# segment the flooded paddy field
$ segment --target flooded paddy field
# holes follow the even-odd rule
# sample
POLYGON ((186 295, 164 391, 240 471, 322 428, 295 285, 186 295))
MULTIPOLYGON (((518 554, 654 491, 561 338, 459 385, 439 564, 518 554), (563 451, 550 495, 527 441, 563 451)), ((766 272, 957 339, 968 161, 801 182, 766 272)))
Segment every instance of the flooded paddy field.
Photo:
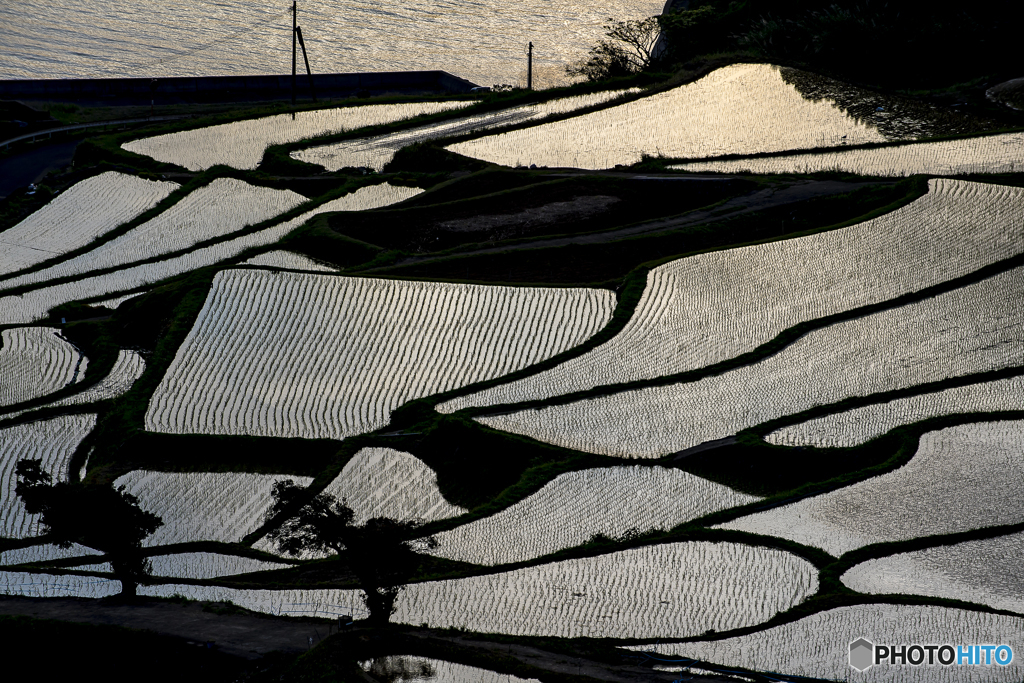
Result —
MULTIPOLYGON (((988 135, 992 122, 769 64, 736 63, 678 82, 495 97, 473 114, 474 98, 324 108, 291 116, 263 111, 238 120, 185 121, 88 137, 73 174, 53 177, 53 186, 0 205, 0 602, 10 605, 77 604, 107 615, 154 610, 169 634, 187 617, 194 637, 247 657, 285 651, 272 676, 299 678, 314 665, 378 680, 472 681, 619 680, 847 678, 850 644, 858 638, 1011 643, 1024 622, 1017 563, 1024 518, 1017 500, 1024 464, 1020 386, 1024 370, 1022 194, 1014 131, 988 135), (64 538, 59 517, 25 503, 52 490, 108 495, 161 522, 129 542, 95 536, 96 506, 81 506, 70 518, 86 522, 64 538), (743 178, 682 174, 666 167, 844 157, 842 180, 800 174, 832 166, 752 168, 743 178), (409 274, 415 264, 438 264, 445 277, 409 274), (594 244, 616 268, 588 266, 594 244), (260 638, 224 631, 244 621, 260 638)), ((863 680, 1010 681, 1020 679, 1017 661, 1002 668, 872 669, 863 680)), ((116 13, 101 35, 124 30, 116 13)))

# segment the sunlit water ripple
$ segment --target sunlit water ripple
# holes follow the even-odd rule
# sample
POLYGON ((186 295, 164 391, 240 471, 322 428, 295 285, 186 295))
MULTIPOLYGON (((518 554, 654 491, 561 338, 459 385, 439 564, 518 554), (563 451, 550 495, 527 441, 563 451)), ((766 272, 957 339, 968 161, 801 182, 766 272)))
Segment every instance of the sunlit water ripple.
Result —
MULTIPOLYGON (((375 0, 299 1, 299 17, 314 73, 442 69, 481 84, 526 82, 526 43, 534 42, 534 87, 550 86, 564 80, 564 65, 580 58, 603 34, 602 25, 614 20, 648 17, 662 12, 662 0, 614 0, 583 2, 576 0, 522 0, 512 3, 495 0, 417 0, 386 4, 375 0)), ((126 0, 120 3, 98 3, 93 0, 57 0, 51 3, 21 4, 0 2, 0 78, 155 77, 289 72, 291 65, 290 2, 258 3, 251 0, 225 0, 215 3, 180 0, 126 0)))

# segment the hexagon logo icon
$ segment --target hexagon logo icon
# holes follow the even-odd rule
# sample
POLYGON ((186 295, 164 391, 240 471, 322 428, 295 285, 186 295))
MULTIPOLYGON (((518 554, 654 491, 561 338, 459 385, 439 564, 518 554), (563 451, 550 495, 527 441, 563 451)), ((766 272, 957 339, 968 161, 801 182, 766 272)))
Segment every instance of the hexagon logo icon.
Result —
POLYGON ((852 668, 862 672, 873 666, 873 654, 874 644, 863 637, 850 643, 849 658, 849 663, 852 668))

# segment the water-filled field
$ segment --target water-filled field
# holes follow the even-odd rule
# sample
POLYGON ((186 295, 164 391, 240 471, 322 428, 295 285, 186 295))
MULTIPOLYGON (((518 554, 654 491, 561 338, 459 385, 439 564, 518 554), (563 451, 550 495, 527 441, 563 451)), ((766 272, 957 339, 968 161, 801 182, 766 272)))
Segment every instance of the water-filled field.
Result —
POLYGON ((62 337, 58 329, 46 327, 18 327, 4 330, 0 336, 0 407, 18 403, 44 396, 80 381, 88 365, 88 360, 70 343, 62 337))
POLYGON ((845 114, 827 100, 815 102, 806 99, 782 77, 777 66, 759 64, 739 64, 719 69, 695 82, 645 98, 578 117, 454 144, 449 151, 498 164, 601 169, 637 163, 642 155, 693 158, 730 154, 746 154, 837 145, 845 140, 850 143, 882 142, 886 139, 878 130, 845 114))
POLYGON ((815 153, 771 156, 747 159, 732 159, 717 161, 697 161, 669 166, 674 169, 698 173, 750 173, 763 174, 836 172, 875 176, 903 177, 917 174, 952 175, 1018 173, 1024 170, 1024 136, 1020 132, 998 135, 863 149, 837 150, 815 153))
POLYGON ((430 681, 436 683, 541 683, 536 679, 526 679, 453 662, 423 657, 413 656, 394 655, 360 661, 359 665, 364 671, 376 680, 389 681, 397 680, 411 683, 417 681, 430 681))
POLYGON ((323 204, 295 218, 272 225, 260 231, 245 234, 186 252, 182 255, 136 265, 130 265, 108 273, 51 285, 40 283, 41 287, 23 294, 0 297, 0 314, 6 322, 27 323, 45 317, 47 311, 56 306, 80 299, 102 299, 116 293, 139 289, 168 278, 177 276, 233 258, 248 249, 273 244, 318 214, 330 211, 346 211, 365 210, 401 201, 421 192, 417 188, 397 187, 384 183, 366 187, 323 204))
POLYGON ((65 260, 53 266, 5 281, 4 286, 10 288, 45 282, 49 280, 79 276, 92 271, 108 269, 187 249, 198 243, 222 237, 272 218, 303 203, 307 198, 294 192, 256 186, 231 178, 221 178, 214 181, 190 194, 156 217, 76 257, 65 260))
POLYGON ((361 138, 334 144, 308 148, 291 153, 291 157, 297 160, 321 166, 331 172, 345 167, 370 168, 381 172, 399 149, 409 145, 442 137, 461 135, 503 126, 541 120, 550 116, 598 105, 626 94, 631 94, 640 91, 634 88, 626 91, 616 90, 552 100, 534 105, 526 105, 479 115, 451 120, 375 137, 361 138))
POLYGON ((246 120, 136 140, 126 143, 122 147, 128 151, 187 168, 193 171, 204 170, 219 163, 241 169, 256 169, 268 147, 285 143, 413 118, 420 115, 436 113, 473 105, 473 101, 446 101, 352 107, 302 112, 246 120))
POLYGON ((919 447, 911 460, 897 470, 827 493, 728 522, 722 528, 778 536, 820 548, 835 556, 872 543, 910 539, 919 536, 958 532, 1024 521, 1024 507, 1014 492, 1024 477, 1024 422, 1011 421, 973 423, 927 433, 921 437, 919 447))
MULTIPOLYGON (((833 609, 749 635, 702 642, 647 645, 633 648, 751 669, 833 680, 847 678, 873 682, 914 683, 957 683, 977 680, 980 666, 876 666, 854 676, 849 664, 849 644, 868 635, 880 643, 961 644, 1004 643, 1017 642, 1024 630, 1024 618, 933 606, 866 604, 833 609)), ((984 680, 999 683, 1015 681, 1021 677, 1022 666, 1015 657, 1011 665, 983 667, 984 680)))
POLYGON ((63 416, 0 429, 0 443, 3 447, 0 463, 0 490, 3 494, 0 500, 0 537, 21 538, 38 535, 38 516, 28 514, 16 494, 17 477, 14 469, 19 459, 40 460, 41 469, 57 480, 66 480, 71 458, 79 444, 96 425, 96 414, 80 414, 63 416))
POLYGON ((1017 560, 1024 549, 1024 535, 1018 533, 1009 535, 942 546, 870 560, 853 567, 842 575, 843 584, 861 593, 878 594, 901 593, 949 598, 986 605, 995 609, 1024 612, 1024 601, 1021 597, 1021 590, 1024 585, 1024 568, 1017 560))
MULTIPOLYGON (((919 143, 912 138, 993 129, 994 122, 771 65, 736 64, 619 96, 624 88, 483 96, 485 114, 459 113, 469 101, 356 106, 207 126, 196 120, 90 141, 74 172, 0 207, 0 578, 0 594, 102 598, 121 592, 120 556, 76 543, 61 549, 16 491, 18 460, 28 458, 60 484, 120 487, 164 523, 139 547, 153 574, 138 587, 144 597, 224 602, 270 616, 367 618, 366 565, 391 551, 362 552, 358 536, 285 557, 276 533, 331 510, 379 532, 392 517, 416 553, 392 563, 400 637, 479 642, 513 662, 520 644, 492 637, 606 638, 654 676, 727 675, 848 679, 847 646, 856 638, 1008 643, 1021 634, 1022 437, 1024 198, 1017 176, 983 177, 1013 158, 1017 133, 919 143), (884 174, 980 172, 981 177, 889 179, 797 177, 703 179, 663 170, 658 160, 612 173, 484 166, 443 148, 514 165, 568 163, 602 168, 658 154, 683 159, 836 145, 875 142, 884 174), (125 149, 205 172, 152 174, 153 163, 125 149), (299 151, 254 171, 270 145, 299 151), (443 123, 389 125, 419 113, 444 114, 443 123), (434 225, 469 237, 440 245, 434 225), (643 650, 704 660, 654 661, 643 650), (89 154, 117 164, 92 167, 89 154)), ((350 671, 415 677, 432 667, 441 681, 499 680, 493 673, 395 648, 345 656, 350 671)), ((1019 680, 1017 665, 983 672, 962 668, 873 670, 863 680, 922 681, 1019 680)), ((543 78, 554 37, 536 44, 543 78)), ((117 34, 119 7, 102 35, 117 34)), ((530 643, 563 652, 572 643, 530 643)), ((158 26, 163 6, 146 15, 158 26)))
POLYGON ((1024 268, 1017 268, 931 298, 815 329, 766 359, 696 381, 624 391, 560 405, 475 418, 488 426, 583 451, 621 457, 655 458, 733 435, 767 421, 845 399, 901 389, 960 376, 1018 366, 1024 361, 1024 347, 1019 344, 1024 324, 1018 301, 1024 294, 1024 268))
MULTIPOLYGON (((408 624, 466 628, 481 632, 563 637, 599 637, 622 638, 681 637, 759 624, 816 592, 819 580, 812 564, 783 551, 726 543, 696 542, 653 546, 537 566, 502 573, 409 585, 399 598, 395 621, 408 624)), ((164 584, 140 589, 146 595, 169 596, 176 593, 197 599, 230 601, 245 608, 272 614, 310 615, 342 614, 358 601, 358 591, 337 589, 276 591, 176 584, 164 584)))
POLYGON ((682 471, 657 467, 630 466, 577 471, 561 475, 531 496, 498 513, 438 535, 439 547, 435 554, 451 559, 487 565, 520 562, 585 543, 596 534, 615 539, 628 533, 644 533, 654 529, 669 529, 676 525, 716 511, 749 503, 758 499, 682 471), (617 501, 613 507, 609 507, 609 500, 617 501))
POLYGON ((300 485, 308 485, 313 478, 243 473, 192 472, 182 473, 135 470, 117 479, 114 486, 125 486, 127 491, 138 498, 140 507, 161 517, 164 525, 145 541, 150 546, 197 541, 214 541, 239 542, 243 536, 256 530, 272 503, 271 491, 275 483, 286 478, 296 479, 300 485))
POLYGON ((929 181, 928 194, 904 207, 847 228, 745 247, 699 254, 668 262, 650 271, 643 295, 626 327, 612 340, 549 371, 440 404, 440 411, 540 399, 608 384, 654 378, 699 368, 751 351, 795 324, 893 298, 946 281, 1021 252, 1020 228, 1024 214, 1024 191, 1018 188, 942 179, 929 181))
MULTIPOLYGON (((0 271, 6 274, 29 268, 65 253, 85 246, 108 231, 128 221, 154 206, 179 186, 174 182, 144 180, 138 177, 109 171, 86 179, 74 185, 45 206, 16 225, 2 232, 4 248, 0 255, 0 271)), ((2 286, 11 286, 7 281, 2 286)))
POLYGON ((1024 410, 1024 377, 1018 376, 1006 379, 974 383, 938 391, 929 392, 837 413, 775 430, 764 437, 769 443, 791 446, 850 447, 860 445, 897 427, 940 416, 976 412, 1017 411, 1024 410))
POLYGON ((587 339, 605 325, 612 314, 615 298, 608 290, 489 287, 248 270, 220 272, 199 319, 152 399, 146 419, 147 429, 158 432, 342 438, 386 426, 392 410, 409 400, 506 374, 550 357, 587 339))

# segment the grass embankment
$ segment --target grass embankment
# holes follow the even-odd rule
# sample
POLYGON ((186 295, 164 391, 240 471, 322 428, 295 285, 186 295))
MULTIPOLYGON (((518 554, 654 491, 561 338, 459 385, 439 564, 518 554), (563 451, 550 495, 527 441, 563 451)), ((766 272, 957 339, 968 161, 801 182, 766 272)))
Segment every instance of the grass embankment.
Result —
POLYGON ((473 245, 541 235, 559 235, 589 233, 662 217, 673 216, 752 190, 756 185, 748 181, 712 181, 691 183, 669 180, 633 179, 593 174, 568 178, 537 174, 536 182, 525 186, 448 202, 381 210, 369 214, 359 213, 336 214, 330 218, 330 226, 341 234, 385 248, 411 252, 435 252, 463 245, 473 245))
MULTIPOLYGON (((332 190, 273 217, 230 233, 200 240, 186 247, 152 256, 137 259, 115 266, 97 269, 78 274, 0 290, 4 296, 16 295, 61 284, 118 272, 130 267, 161 262, 248 235, 259 233, 273 226, 289 221, 330 201, 363 187, 383 182, 378 177, 351 179, 332 190)), ((203 173, 175 192, 157 206, 135 219, 103 235, 84 247, 57 258, 20 271, 24 273, 33 272, 66 258, 70 255, 85 253, 129 231, 174 205, 190 192, 223 177, 234 177, 245 180, 248 173, 218 166, 203 173)), ((350 263, 359 263, 368 258, 372 258, 375 252, 371 249, 356 250, 348 249, 346 253, 350 263)), ((273 245, 268 245, 248 248, 244 253, 224 259, 223 264, 237 263, 273 245)), ((116 296, 119 292, 111 292, 95 297, 87 297, 84 301, 96 301, 116 296)), ((76 306, 54 308, 54 313, 69 312, 76 306)))
POLYGON ((443 254, 436 260, 377 269, 374 275, 501 284, 539 283, 569 285, 613 285, 642 264, 664 261, 695 253, 757 242, 792 237, 812 231, 842 227, 897 208, 925 193, 920 179, 912 191, 913 179, 891 185, 866 187, 847 194, 821 198, 668 231, 605 242, 530 249, 511 249, 483 254, 443 254))

